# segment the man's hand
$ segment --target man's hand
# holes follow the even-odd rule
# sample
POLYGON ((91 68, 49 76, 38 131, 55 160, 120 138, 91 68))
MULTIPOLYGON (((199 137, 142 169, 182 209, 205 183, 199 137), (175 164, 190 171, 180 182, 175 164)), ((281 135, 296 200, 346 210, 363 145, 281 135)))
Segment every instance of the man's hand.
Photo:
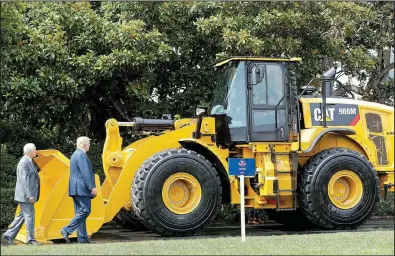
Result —
POLYGON ((94 196, 98 195, 97 194, 96 188, 94 188, 91 190, 91 194, 94 196))
POLYGON ((30 196, 29 198, 29 202, 32 203, 34 203, 34 197, 30 196))

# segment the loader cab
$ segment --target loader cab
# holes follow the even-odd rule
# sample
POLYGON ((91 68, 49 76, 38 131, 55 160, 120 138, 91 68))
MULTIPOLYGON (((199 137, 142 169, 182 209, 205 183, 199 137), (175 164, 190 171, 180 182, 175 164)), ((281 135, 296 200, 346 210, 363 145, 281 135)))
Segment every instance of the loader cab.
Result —
POLYGON ((227 120, 227 127, 222 127, 222 129, 229 129, 231 143, 240 144, 249 142, 270 141, 290 141, 290 125, 289 121, 294 119, 289 117, 291 107, 290 103, 291 101, 288 79, 288 62, 293 61, 299 61, 299 59, 256 58, 248 57, 236 57, 221 62, 216 65, 219 69, 219 73, 214 92, 214 97, 211 106, 210 115, 215 117, 226 116, 227 120))

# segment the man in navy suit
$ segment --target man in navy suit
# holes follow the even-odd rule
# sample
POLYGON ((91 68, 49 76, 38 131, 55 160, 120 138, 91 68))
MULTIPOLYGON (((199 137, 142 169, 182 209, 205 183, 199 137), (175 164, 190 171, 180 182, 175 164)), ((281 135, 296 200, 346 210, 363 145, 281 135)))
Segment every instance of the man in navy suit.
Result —
POLYGON ((91 211, 91 199, 95 197, 97 192, 96 191, 94 176, 91 163, 86 153, 90 147, 90 139, 87 137, 79 137, 77 140, 77 148, 71 157, 70 162, 69 196, 73 198, 75 215, 68 225, 60 230, 61 235, 65 239, 67 243, 70 243, 68 236, 77 230, 77 238, 79 243, 93 243, 89 240, 86 228, 86 220, 91 211))

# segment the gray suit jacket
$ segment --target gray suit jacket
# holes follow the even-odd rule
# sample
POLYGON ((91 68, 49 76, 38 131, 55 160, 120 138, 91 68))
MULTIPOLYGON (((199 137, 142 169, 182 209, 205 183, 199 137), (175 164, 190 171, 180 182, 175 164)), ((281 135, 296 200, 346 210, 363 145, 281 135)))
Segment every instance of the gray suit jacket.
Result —
POLYGON ((17 166, 17 178, 15 192, 14 200, 20 202, 29 203, 29 198, 30 196, 34 197, 34 201, 37 202, 39 198, 40 188, 40 180, 37 169, 32 161, 27 156, 23 156, 20 160, 17 166))

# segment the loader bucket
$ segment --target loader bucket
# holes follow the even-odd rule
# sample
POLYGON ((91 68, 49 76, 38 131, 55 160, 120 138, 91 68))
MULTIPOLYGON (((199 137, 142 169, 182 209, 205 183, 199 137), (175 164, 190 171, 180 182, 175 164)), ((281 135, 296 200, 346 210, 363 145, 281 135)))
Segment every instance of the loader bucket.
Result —
MULTIPOLYGON (((40 169, 39 175, 40 177, 40 196, 38 202, 35 203, 35 236, 36 240, 44 243, 56 239, 61 239, 60 229, 68 224, 74 216, 74 206, 72 198, 68 196, 68 186, 70 171, 69 167, 70 161, 63 154, 56 150, 42 150, 37 152, 38 157, 34 159, 40 169)), ((100 183, 99 176, 95 174, 95 179, 97 191, 97 195, 92 201, 92 208, 91 213, 87 219, 87 230, 89 236, 98 231, 103 224, 105 212, 100 183)), ((26 243, 26 229, 24 223, 20 231, 17 236, 16 239, 22 242, 26 243)), ((68 237, 76 237, 76 231, 68 237)), ((18 206, 16 213, 19 213, 20 210, 18 206)))

